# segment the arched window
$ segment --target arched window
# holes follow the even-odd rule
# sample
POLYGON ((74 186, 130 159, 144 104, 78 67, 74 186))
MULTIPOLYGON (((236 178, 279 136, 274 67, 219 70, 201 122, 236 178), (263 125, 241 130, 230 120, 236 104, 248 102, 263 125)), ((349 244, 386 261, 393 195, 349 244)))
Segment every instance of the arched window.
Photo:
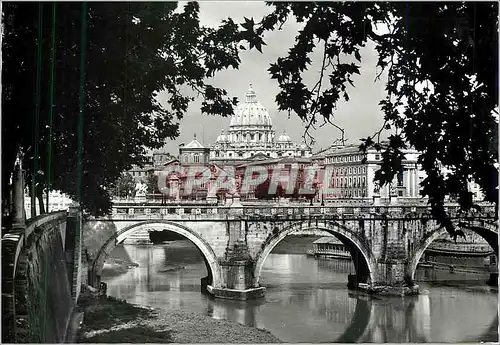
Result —
POLYGON ((197 153, 195 156, 194 154, 194 163, 199 163, 200 161, 200 157, 197 153))

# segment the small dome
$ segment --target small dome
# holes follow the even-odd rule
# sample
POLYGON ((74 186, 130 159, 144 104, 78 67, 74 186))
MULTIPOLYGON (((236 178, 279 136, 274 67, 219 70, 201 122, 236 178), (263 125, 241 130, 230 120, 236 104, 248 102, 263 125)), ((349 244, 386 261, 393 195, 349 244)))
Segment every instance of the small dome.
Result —
POLYGON ((282 135, 279 136, 278 141, 279 142, 291 142, 291 138, 287 135, 285 131, 284 131, 282 135))
POLYGON ((222 128, 221 133, 217 138, 216 142, 220 143, 227 142, 227 138, 225 134, 224 133, 224 128, 223 130, 222 128))
POLYGON ((251 83, 249 89, 245 97, 245 102, 238 105, 233 114, 231 120, 230 125, 231 127, 238 126, 272 126, 271 118, 267 110, 263 105, 258 102, 255 91, 253 89, 251 83))

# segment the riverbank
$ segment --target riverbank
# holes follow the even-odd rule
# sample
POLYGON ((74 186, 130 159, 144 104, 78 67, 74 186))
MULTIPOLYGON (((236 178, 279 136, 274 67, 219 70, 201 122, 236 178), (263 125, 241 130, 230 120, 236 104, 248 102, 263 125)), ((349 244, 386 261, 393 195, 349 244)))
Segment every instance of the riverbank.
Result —
POLYGON ((106 296, 98 296, 87 289, 83 289, 79 302, 79 306, 84 314, 83 320, 79 330, 78 343, 85 343, 277 343, 282 342, 267 331, 246 326, 236 323, 223 320, 216 320, 209 317, 179 310, 151 309, 130 304, 125 301, 106 296))

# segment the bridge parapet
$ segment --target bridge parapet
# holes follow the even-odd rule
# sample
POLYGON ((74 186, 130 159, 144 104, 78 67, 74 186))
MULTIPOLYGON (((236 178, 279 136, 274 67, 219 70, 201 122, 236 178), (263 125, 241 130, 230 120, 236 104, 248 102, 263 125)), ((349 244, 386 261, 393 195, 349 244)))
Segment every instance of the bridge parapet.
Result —
POLYGON ((63 342, 73 304, 71 286, 68 279, 65 247, 67 212, 62 210, 48 214, 41 215, 28 221, 25 228, 15 229, 5 234, 2 238, 2 300, 4 314, 2 320, 3 327, 7 332, 2 333, 2 341, 7 342, 63 342), (55 321, 49 324, 43 322, 47 317, 55 321), (28 302, 31 306, 28 311, 28 302), (59 307, 53 308, 56 303, 59 307), (50 288, 40 288, 45 286, 50 288))
MULTIPOLYGON (((376 206, 370 205, 308 206, 291 204, 287 206, 277 206, 271 207, 267 205, 235 207, 208 205, 135 205, 113 205, 111 219, 172 219, 195 220, 224 220, 247 218, 272 216, 277 217, 282 216, 296 218, 302 216, 328 216, 334 219, 371 218, 383 217, 393 219, 404 218, 405 220, 412 219, 431 219, 430 207, 421 205, 411 206, 376 206)), ((494 207, 485 207, 481 213, 470 212, 469 216, 476 218, 494 218, 494 207)), ((460 213, 458 205, 447 205, 446 210, 451 218, 459 217, 463 219, 466 215, 460 213)))

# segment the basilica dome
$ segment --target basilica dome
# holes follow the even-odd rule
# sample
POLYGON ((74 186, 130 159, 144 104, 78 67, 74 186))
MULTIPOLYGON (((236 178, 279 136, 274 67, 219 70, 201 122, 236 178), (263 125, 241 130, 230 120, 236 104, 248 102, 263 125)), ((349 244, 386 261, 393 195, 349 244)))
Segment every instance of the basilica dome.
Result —
POLYGON ((244 103, 240 103, 236 108, 231 118, 230 127, 262 126, 270 127, 272 124, 271 118, 268 112, 264 106, 257 101, 256 93, 252 88, 251 83, 249 89, 246 94, 244 103))

